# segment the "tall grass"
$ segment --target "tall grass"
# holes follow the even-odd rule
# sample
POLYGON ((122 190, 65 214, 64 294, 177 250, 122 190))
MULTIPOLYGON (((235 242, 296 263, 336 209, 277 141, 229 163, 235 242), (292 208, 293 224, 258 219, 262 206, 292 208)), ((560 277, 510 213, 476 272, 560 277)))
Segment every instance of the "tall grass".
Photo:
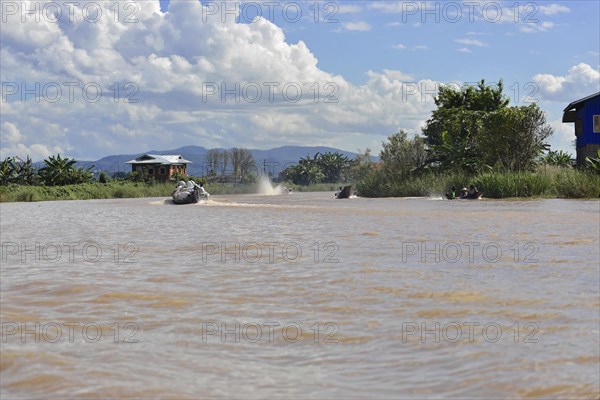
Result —
POLYGON ((554 178, 554 186, 558 197, 573 198, 600 198, 600 175, 589 171, 573 171, 575 172, 556 174, 554 178))
POLYGON ((151 184, 132 182, 114 181, 105 184, 97 183, 91 183, 61 186, 21 186, 13 185, 0 187, 0 202, 31 201, 72 200, 102 199, 119 198, 154 197, 169 196, 175 186, 170 183, 163 183, 151 184))
POLYGON ((490 173, 477 176, 473 179, 474 184, 485 193, 485 197, 499 198, 512 197, 592 198, 600 198, 600 176, 589 172, 558 167, 534 172, 512 173, 490 173))
POLYGON ((415 177, 408 177, 399 181, 390 182, 385 180, 384 175, 379 171, 377 171, 356 185, 357 190, 360 196, 369 197, 409 197, 438 196, 450 191, 454 186, 458 191, 470 181, 466 174, 438 173, 431 173, 415 177))
POLYGON ((458 190, 464 186, 473 184, 488 198, 529 197, 568 198, 600 198, 600 176, 594 173, 566 168, 552 167, 533 172, 492 172, 484 173, 470 177, 462 173, 428 174, 395 182, 386 182, 381 172, 374 173, 369 177, 358 184, 357 188, 361 196, 370 197, 402 197, 442 195, 451 190, 453 186, 458 190))

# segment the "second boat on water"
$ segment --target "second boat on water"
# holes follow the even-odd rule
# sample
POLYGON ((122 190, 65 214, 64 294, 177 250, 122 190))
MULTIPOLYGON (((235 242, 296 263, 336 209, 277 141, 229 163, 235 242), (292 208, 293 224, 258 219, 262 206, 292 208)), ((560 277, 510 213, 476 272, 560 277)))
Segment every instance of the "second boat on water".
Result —
POLYGON ((348 198, 351 196, 352 187, 351 185, 341 188, 340 186, 340 190, 335 194, 335 198, 339 199, 343 199, 348 198))
POLYGON ((479 191, 470 194, 467 194, 463 196, 456 197, 452 197, 448 192, 446 195, 447 199, 451 199, 449 200, 456 199, 467 199, 471 200, 476 199, 481 199, 482 195, 483 197, 483 192, 477 192, 479 191))

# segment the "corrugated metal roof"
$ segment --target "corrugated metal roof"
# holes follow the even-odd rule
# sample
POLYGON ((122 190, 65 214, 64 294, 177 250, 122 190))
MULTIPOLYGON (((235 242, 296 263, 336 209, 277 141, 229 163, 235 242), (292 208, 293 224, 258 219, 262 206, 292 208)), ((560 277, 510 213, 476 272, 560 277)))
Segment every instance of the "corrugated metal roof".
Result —
POLYGON ((597 96, 600 96, 600 92, 593 94, 584 98, 577 100, 569 104, 563 111, 566 112, 571 110, 577 106, 579 104, 584 102, 597 96))
POLYGON ((145 154, 140 156, 133 160, 126 162, 129 164, 156 164, 167 165, 188 164, 192 162, 181 157, 181 155, 163 155, 149 154, 145 154))

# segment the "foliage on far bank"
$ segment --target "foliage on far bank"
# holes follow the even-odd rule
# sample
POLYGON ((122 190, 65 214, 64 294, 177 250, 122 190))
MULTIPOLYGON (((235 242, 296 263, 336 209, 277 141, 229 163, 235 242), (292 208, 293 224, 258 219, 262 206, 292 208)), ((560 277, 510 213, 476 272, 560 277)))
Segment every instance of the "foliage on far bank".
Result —
POLYGON ((143 182, 121 181, 111 181, 104 184, 91 182, 87 183, 58 186, 35 186, 13 185, 0 186, 0 202, 4 202, 70 200, 107 199, 116 198, 159 197, 169 196, 173 190, 173 184, 169 183, 147 184, 143 182))
POLYGON ((0 185, 18 184, 27 185, 32 185, 39 182, 39 178, 35 172, 32 161, 29 157, 24 161, 17 157, 6 157, 0 164, 0 185))
POLYGON ((589 170, 594 172, 598 174, 600 174, 600 148, 597 153, 597 158, 591 157, 586 157, 585 162, 586 160, 587 167, 589 170))
MULTIPOLYGON (((94 167, 84 168, 76 166, 76 161, 67 157, 59 155, 51 156, 44 160, 44 166, 36 171, 30 158, 24 161, 16 157, 8 157, 0 163, 0 202, 25 201, 74 200, 145 197, 154 197, 169 196, 173 190, 175 182, 158 183, 152 178, 148 178, 138 173, 128 173, 119 178, 110 179, 106 172, 102 172, 96 182, 91 171, 94 167)), ((188 176, 177 178, 186 180, 193 179, 200 184, 206 183, 206 179, 188 176)))
POLYGON ((428 147, 429 156, 426 164, 433 168, 437 168, 443 171, 460 170, 469 173, 476 173, 490 170, 511 172, 520 171, 530 171, 535 169, 537 158, 550 147, 545 141, 552 135, 553 130, 546 122, 545 114, 535 103, 528 106, 509 106, 509 99, 503 93, 503 81, 490 87, 482 79, 476 86, 466 85, 459 89, 451 86, 442 86, 435 101, 437 107, 423 129, 423 134, 428 147))
POLYGON ((213 182, 250 183, 254 183, 258 181, 257 174, 258 173, 257 164, 250 150, 243 148, 233 148, 229 150, 210 149, 204 157, 208 167, 208 174, 206 178, 208 182, 213 182))
POLYGON ((309 155, 299 160, 298 164, 288 167, 280 173, 280 181, 290 182, 297 185, 307 185, 323 183, 328 183, 347 182, 350 178, 350 173, 354 162, 346 156, 336 152, 336 153, 327 152, 323 154, 317 153, 312 157, 309 155))
POLYGON ((85 168, 76 166, 76 161, 67 157, 63 157, 59 154, 56 156, 51 156, 44 160, 44 166, 37 171, 34 169, 32 161, 29 157, 24 161, 16 157, 8 157, 0 163, 0 185, 7 185, 11 184, 24 185, 35 185, 58 186, 78 184, 91 182, 93 179, 92 167, 85 168))
POLYGON ((600 175, 587 170, 579 170, 548 166, 540 166, 537 171, 517 172, 484 172, 474 175, 470 175, 463 172, 444 172, 436 173, 432 172, 401 181, 391 182, 386 181, 381 173, 375 173, 357 184, 356 188, 361 197, 441 197, 453 187, 459 189, 471 183, 484 193, 484 198, 534 197, 559 198, 600 198, 600 175))
POLYGON ((76 161, 67 157, 61 158, 60 153, 56 156, 51 156, 44 160, 45 166, 39 169, 38 174, 43 185, 50 186, 72 185, 91 182, 93 179, 93 173, 90 171, 95 167, 91 166, 86 168, 76 166, 76 161))
POLYGON ((423 129, 423 136, 408 137, 407 132, 401 131, 389 137, 380 154, 381 162, 371 165, 370 172, 357 183, 356 188, 361 196, 378 197, 442 195, 453 187, 459 188, 473 183, 487 197, 528 197, 532 196, 581 198, 599 196, 600 152, 597 159, 587 159, 588 167, 584 170, 574 170, 572 156, 562 151, 552 151, 546 142, 553 132, 552 128, 547 124, 544 112, 535 104, 527 106, 509 106, 509 100, 503 93, 502 81, 492 87, 482 80, 475 86, 466 85, 459 89, 450 86, 442 87, 435 101, 437 107, 423 129))

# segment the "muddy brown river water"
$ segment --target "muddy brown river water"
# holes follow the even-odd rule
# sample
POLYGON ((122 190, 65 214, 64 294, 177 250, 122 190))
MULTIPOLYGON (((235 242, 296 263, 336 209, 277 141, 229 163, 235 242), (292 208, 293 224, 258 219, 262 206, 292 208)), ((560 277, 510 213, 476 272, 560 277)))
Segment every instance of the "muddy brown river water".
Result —
POLYGON ((125 397, 212 398, 598 398, 600 391, 600 241, 600 201, 563 200, 507 200, 451 201, 423 198, 334 200, 331 193, 297 193, 273 196, 213 196, 207 204, 176 206, 161 198, 0 204, 1 252, 1 398, 125 397))

